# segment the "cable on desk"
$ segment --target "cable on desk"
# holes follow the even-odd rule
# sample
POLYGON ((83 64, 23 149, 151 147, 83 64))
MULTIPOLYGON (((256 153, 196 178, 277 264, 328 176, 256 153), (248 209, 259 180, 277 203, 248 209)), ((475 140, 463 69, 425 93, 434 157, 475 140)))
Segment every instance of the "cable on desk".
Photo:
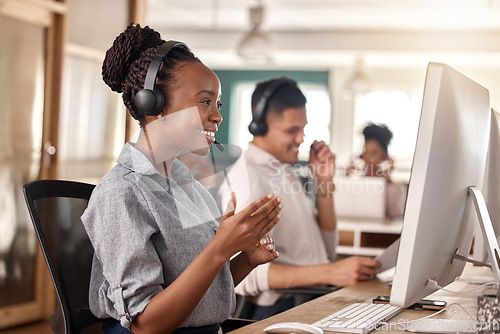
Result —
POLYGON ((386 325, 391 326, 391 324, 398 325, 405 324, 405 325, 416 322, 428 319, 433 317, 443 312, 452 306, 458 306, 463 310, 464 310, 469 317, 474 321, 477 322, 477 319, 462 305, 458 303, 451 303, 444 308, 430 315, 417 319, 414 320, 400 321, 396 324, 396 323, 385 322, 381 323, 386 325))
POLYGON ((457 291, 449 290, 441 286, 435 281, 431 279, 429 279, 427 283, 427 286, 431 288, 436 288, 446 292, 462 295, 471 293, 476 291, 486 286, 494 286, 499 287, 500 283, 495 282, 491 282, 485 283, 471 290, 467 291, 457 291))

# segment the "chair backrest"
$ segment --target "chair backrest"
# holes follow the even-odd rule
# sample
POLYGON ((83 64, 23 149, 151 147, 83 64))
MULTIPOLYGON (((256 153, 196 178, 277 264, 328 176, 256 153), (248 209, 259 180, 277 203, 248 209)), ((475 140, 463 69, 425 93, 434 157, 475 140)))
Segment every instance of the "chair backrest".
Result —
POLYGON ((33 224, 54 285, 64 321, 65 333, 83 333, 87 331, 97 333, 101 325, 94 325, 103 321, 97 318, 90 312, 88 299, 89 286, 93 254, 93 249, 80 218, 88 204, 94 185, 70 181, 56 180, 39 180, 24 185, 24 195, 33 224))

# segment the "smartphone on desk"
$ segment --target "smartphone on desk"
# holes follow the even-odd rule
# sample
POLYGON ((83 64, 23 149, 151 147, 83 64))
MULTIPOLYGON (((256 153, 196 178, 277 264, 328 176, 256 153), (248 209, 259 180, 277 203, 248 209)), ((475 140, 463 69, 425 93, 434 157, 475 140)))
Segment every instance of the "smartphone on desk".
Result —
MULTIPOLYGON (((418 302, 413 304, 406 309, 425 310, 441 310, 446 307, 447 303, 445 301, 431 300, 429 300, 423 299, 418 302)), ((378 303, 387 304, 391 301, 389 296, 378 296, 372 300, 373 303, 378 303)))

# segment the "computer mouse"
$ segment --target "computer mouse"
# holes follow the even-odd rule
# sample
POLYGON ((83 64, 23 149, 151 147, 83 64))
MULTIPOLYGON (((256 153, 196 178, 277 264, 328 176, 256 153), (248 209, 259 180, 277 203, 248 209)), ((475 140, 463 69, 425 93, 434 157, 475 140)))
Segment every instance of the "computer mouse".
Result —
POLYGON ((303 323, 295 322, 283 322, 281 323, 277 323, 269 326, 264 329, 265 332, 270 333, 279 333, 288 334, 292 333, 301 334, 324 334, 323 330, 315 326, 303 323))

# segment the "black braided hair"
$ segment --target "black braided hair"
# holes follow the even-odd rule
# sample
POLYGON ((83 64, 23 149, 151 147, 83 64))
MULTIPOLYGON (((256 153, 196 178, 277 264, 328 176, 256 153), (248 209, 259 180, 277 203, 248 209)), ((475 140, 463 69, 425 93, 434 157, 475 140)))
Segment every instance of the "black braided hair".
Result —
MULTIPOLYGON (((112 46, 106 51, 106 55, 102 67, 102 71, 103 81, 114 91, 122 94, 123 101, 133 118, 139 121, 141 125, 144 125, 145 115, 137 110, 134 104, 135 94, 143 88, 148 68, 151 62, 155 58, 157 48, 165 42, 158 32, 146 26, 142 27, 138 24, 131 23, 114 41, 112 46)), ((165 103, 168 104, 170 93, 179 83, 181 79, 179 73, 180 68, 188 63, 197 62, 201 62, 191 51, 185 48, 174 48, 168 54, 168 56, 163 59, 157 81, 157 86, 161 88, 165 97, 165 103)))
POLYGON ((388 152, 388 147, 392 139, 393 135, 392 131, 384 124, 379 125, 371 123, 366 126, 362 132, 366 141, 372 139, 376 140, 379 143, 386 153, 388 152))

